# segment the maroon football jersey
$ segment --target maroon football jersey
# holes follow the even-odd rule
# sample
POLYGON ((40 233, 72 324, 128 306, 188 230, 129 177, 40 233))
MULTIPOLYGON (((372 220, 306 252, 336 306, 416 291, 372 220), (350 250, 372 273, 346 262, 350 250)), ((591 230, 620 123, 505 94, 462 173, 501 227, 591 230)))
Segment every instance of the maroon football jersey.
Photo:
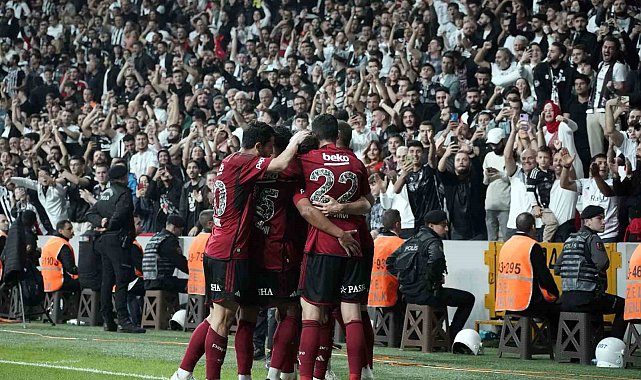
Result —
POLYGON ((252 248, 256 255, 256 261, 259 266, 270 271, 284 271, 300 264, 302 257, 302 249, 297 249, 295 242, 295 233, 305 233, 301 226, 306 227, 306 223, 300 224, 300 216, 296 218, 298 214, 292 201, 293 194, 300 188, 300 165, 296 162, 292 162, 288 168, 281 173, 269 173, 256 183, 256 211, 254 217, 252 241, 252 248))
POLYGON ((264 177, 267 171, 271 158, 265 158, 242 153, 234 153, 223 160, 219 168, 217 179, 214 185, 214 191, 212 208, 214 212, 214 227, 206 246, 205 254, 216 259, 224 260, 231 259, 249 259, 249 244, 252 218, 254 210, 253 197, 254 187, 257 181, 264 177))
MULTIPOLYGON (((370 193, 367 170, 362 162, 350 151, 337 148, 333 143, 299 156, 305 181, 305 189, 295 198, 295 202, 302 196, 307 197, 312 202, 323 202, 326 195, 335 199, 340 203, 346 203, 353 202, 370 193)), ((338 256, 348 256, 336 238, 309 225, 305 251, 338 256)), ((364 216, 344 215, 330 215, 329 219, 337 226, 345 231, 352 230, 358 230, 360 223, 364 220, 364 216)), ((358 233, 354 236, 358 241, 358 233)))

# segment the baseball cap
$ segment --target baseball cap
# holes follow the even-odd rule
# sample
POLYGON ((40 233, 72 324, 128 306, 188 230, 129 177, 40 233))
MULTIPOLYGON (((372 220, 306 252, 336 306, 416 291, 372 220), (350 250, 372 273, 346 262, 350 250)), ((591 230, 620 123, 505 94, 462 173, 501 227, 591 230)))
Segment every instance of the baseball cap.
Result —
POLYGON ((486 144, 496 144, 500 143, 501 140, 505 138, 505 133, 502 128, 493 128, 488 131, 487 134, 486 144))

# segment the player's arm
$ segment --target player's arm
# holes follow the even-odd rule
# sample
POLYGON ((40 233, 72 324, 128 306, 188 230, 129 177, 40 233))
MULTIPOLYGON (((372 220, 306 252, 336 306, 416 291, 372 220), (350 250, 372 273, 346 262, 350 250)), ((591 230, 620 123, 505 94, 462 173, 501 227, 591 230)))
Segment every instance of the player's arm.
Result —
POLYGON ((322 231, 338 239, 339 242, 349 255, 356 255, 360 254, 360 244, 351 236, 357 231, 344 231, 329 220, 316 208, 312 205, 308 198, 304 197, 295 197, 294 202, 300 214, 309 224, 322 231))
POLYGON ((361 196, 357 201, 346 203, 340 203, 332 197, 326 195, 325 198, 329 201, 325 203, 315 202, 312 204, 325 215, 334 214, 363 215, 369 213, 374 202, 375 201, 371 193, 366 196, 361 196))
POLYGON ((298 150, 298 147, 307 136, 309 135, 309 131, 300 131, 295 134, 291 139, 286 149, 277 157, 271 160, 266 171, 270 172, 274 172, 278 173, 284 171, 288 166, 291 161, 295 156, 298 150))

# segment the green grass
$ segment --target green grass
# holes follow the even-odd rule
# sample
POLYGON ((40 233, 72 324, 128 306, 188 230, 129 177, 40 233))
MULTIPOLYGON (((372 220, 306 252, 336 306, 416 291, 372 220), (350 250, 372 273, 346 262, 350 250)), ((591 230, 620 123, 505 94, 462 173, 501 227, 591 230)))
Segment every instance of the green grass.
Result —
MULTIPOLYGON (((132 335, 103 332, 101 328, 63 325, 52 327, 47 324, 35 322, 28 325, 26 330, 20 325, 0 324, 0 379, 36 379, 41 380, 72 379, 116 379, 129 377, 76 371, 69 369, 42 368, 6 362, 44 363, 49 365, 100 370, 119 373, 144 375, 154 377, 169 378, 179 364, 190 336, 188 333, 165 331, 150 331, 146 334, 132 335)), ((514 358, 498 359, 495 349, 487 348, 484 356, 472 357, 445 353, 423 354, 418 352, 376 347, 375 352, 376 359, 374 372, 377 379, 507 379, 641 379, 641 370, 635 369, 624 370, 599 368, 574 364, 558 364, 542 356, 530 361, 524 361, 514 358)), ((333 352, 332 367, 342 380, 347 377, 347 367, 344 349, 333 352)), ((234 351, 230 349, 227 355, 222 379, 236 379, 234 351)), ((264 379, 266 374, 263 361, 254 361, 253 379, 264 379)), ((196 369, 196 379, 204 379, 204 358, 196 369)))

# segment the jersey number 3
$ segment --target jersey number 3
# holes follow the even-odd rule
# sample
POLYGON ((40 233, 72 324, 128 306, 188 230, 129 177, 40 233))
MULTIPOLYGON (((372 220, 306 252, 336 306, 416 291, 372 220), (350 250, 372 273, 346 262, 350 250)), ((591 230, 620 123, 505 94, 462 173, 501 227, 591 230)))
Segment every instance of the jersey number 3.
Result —
MULTIPOLYGON (((335 182, 335 176, 331 170, 324 168, 317 168, 310 175, 310 180, 317 182, 321 177, 325 177, 325 183, 313 192, 310 198, 310 202, 325 203, 329 201, 325 197, 327 193, 331 190, 335 182)), ((346 171, 341 173, 338 179, 338 183, 345 184, 349 181, 350 185, 349 189, 343 194, 336 199, 340 203, 345 203, 349 201, 357 191, 358 185, 358 178, 356 174, 350 171, 346 171)))

